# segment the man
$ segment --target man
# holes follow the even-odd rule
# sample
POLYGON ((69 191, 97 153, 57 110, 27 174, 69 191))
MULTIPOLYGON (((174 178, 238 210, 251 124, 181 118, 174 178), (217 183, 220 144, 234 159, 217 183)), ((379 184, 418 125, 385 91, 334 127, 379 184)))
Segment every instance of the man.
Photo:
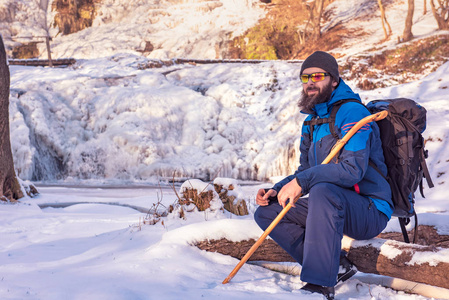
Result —
POLYGON ((309 114, 302 126, 300 149, 300 165, 296 172, 274 185, 271 189, 258 191, 256 201, 259 206, 255 213, 255 221, 264 230, 268 227, 287 203, 302 195, 309 195, 299 199, 269 235, 302 266, 301 280, 307 283, 302 289, 311 292, 321 293, 328 299, 334 299, 334 286, 355 274, 356 269, 341 250, 341 240, 344 234, 355 239, 371 239, 383 231, 393 212, 390 187, 383 176, 387 175, 377 124, 373 122, 365 126, 354 135, 339 153, 338 157, 328 164, 321 164, 337 140, 331 133, 330 126, 335 126, 334 131, 338 132, 340 137, 344 136, 355 123, 371 113, 362 105, 359 95, 354 93, 339 76, 337 60, 327 52, 317 51, 308 57, 302 65, 300 75, 303 86, 302 96, 298 103, 302 113, 309 114), (327 122, 333 106, 341 104, 345 100, 351 100, 340 105, 332 124, 327 122))

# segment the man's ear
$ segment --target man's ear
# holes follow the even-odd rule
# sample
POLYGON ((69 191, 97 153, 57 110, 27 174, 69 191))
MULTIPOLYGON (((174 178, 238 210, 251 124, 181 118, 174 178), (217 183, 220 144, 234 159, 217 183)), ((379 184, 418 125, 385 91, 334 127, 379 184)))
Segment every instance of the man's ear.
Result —
POLYGON ((332 83, 332 85, 334 88, 337 87, 338 83, 337 81, 333 80, 332 83))

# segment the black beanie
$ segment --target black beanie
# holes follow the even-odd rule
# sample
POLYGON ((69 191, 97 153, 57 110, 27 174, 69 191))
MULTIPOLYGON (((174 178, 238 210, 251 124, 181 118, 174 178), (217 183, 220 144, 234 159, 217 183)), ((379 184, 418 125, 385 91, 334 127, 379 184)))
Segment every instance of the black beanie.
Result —
POLYGON ((302 65, 300 74, 302 74, 305 69, 313 67, 321 68, 327 72, 332 76, 334 80, 339 81, 339 77, 338 64, 335 58, 331 55, 325 52, 321 51, 317 51, 312 54, 304 61, 302 65))

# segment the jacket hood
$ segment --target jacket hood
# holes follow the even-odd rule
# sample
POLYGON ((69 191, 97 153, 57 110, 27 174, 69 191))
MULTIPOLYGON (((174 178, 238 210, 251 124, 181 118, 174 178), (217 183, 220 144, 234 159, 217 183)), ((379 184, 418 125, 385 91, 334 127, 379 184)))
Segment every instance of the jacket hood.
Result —
MULTIPOLYGON (((331 98, 328 102, 322 103, 317 104, 314 108, 314 114, 322 118, 327 117, 333 105, 337 102, 341 100, 353 99, 357 100, 361 102, 361 98, 358 94, 353 92, 351 88, 340 78, 339 84, 335 90, 331 93, 331 98)), ((301 111, 305 114, 306 112, 301 111)))

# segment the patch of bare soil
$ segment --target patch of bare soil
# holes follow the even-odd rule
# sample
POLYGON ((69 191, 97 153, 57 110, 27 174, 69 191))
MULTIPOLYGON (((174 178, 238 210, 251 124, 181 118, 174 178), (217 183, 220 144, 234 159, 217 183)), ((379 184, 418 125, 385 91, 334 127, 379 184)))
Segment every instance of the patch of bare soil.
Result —
MULTIPOLYGON (((311 3, 306 1, 290 0, 273 0, 267 7, 267 14, 265 18, 259 21, 257 25, 247 30, 245 34, 232 40, 229 44, 228 54, 226 58, 241 59, 282 59, 286 60, 293 59, 304 59, 316 50, 329 51, 336 48, 340 48, 345 41, 349 38, 359 37, 366 34, 362 28, 354 29, 348 29, 343 22, 337 22, 328 28, 322 30, 321 37, 317 40, 311 40, 312 29, 312 25, 309 19, 310 15, 311 3)), ((324 6, 324 12, 321 23, 325 24, 331 21, 335 16, 335 11, 325 9, 333 1, 325 1, 324 6)), ((376 8, 372 5, 367 5, 365 14, 370 15, 369 12, 376 8)))
POLYGON ((267 14, 257 25, 247 30, 242 36, 234 38, 229 44, 228 54, 226 58, 239 59, 290 59, 297 51, 300 44, 297 28, 302 24, 307 21, 308 15, 307 5, 304 1, 292 0, 273 0, 266 6, 267 14))
MULTIPOLYGON (((229 58, 248 59, 304 59, 316 50, 329 51, 339 48, 350 47, 350 41, 367 35, 363 28, 356 28, 350 27, 344 22, 338 22, 326 29, 318 40, 313 41, 309 39, 301 43, 299 28, 308 22, 309 17, 308 2, 294 0, 273 0, 269 6, 267 15, 254 27, 248 30, 244 35, 233 40, 229 49, 229 58)), ((340 65, 342 77, 346 80, 355 81, 357 87, 363 90, 368 90, 406 83, 420 79, 431 73, 448 60, 447 53, 449 53, 449 34, 440 33, 439 35, 421 39, 416 39, 404 44, 398 44, 395 49, 384 50, 374 48, 360 54, 348 58, 340 65)), ((365 4, 362 12, 357 18, 369 19, 374 17, 378 18, 377 12, 379 8, 376 2, 365 4)), ((329 22, 336 16, 332 10, 325 10, 323 17, 322 24, 329 22)), ((395 2, 392 0, 382 2, 386 8, 395 2)), ((338 58, 343 57, 344 53, 333 53, 338 58)), ((333 1, 326 1, 326 6, 333 1)))
MULTIPOLYGON (((292 58, 293 59, 306 59, 309 55, 318 50, 325 51, 330 51, 334 49, 339 48, 349 36, 353 37, 355 36, 360 37, 366 34, 362 29, 347 29, 344 25, 340 23, 335 26, 322 34, 321 38, 316 41, 312 42, 308 42, 301 46, 292 58)), ((339 58, 340 54, 334 54, 336 58, 339 58)))
POLYGON ((357 82, 357 87, 364 90, 368 90, 406 83, 419 79, 433 72, 448 60, 447 53, 449 53, 449 34, 441 34, 431 37, 412 41, 394 49, 382 51, 381 53, 360 55, 360 56, 349 58, 345 63, 340 66, 343 74, 342 77, 348 80, 353 80, 357 82))

